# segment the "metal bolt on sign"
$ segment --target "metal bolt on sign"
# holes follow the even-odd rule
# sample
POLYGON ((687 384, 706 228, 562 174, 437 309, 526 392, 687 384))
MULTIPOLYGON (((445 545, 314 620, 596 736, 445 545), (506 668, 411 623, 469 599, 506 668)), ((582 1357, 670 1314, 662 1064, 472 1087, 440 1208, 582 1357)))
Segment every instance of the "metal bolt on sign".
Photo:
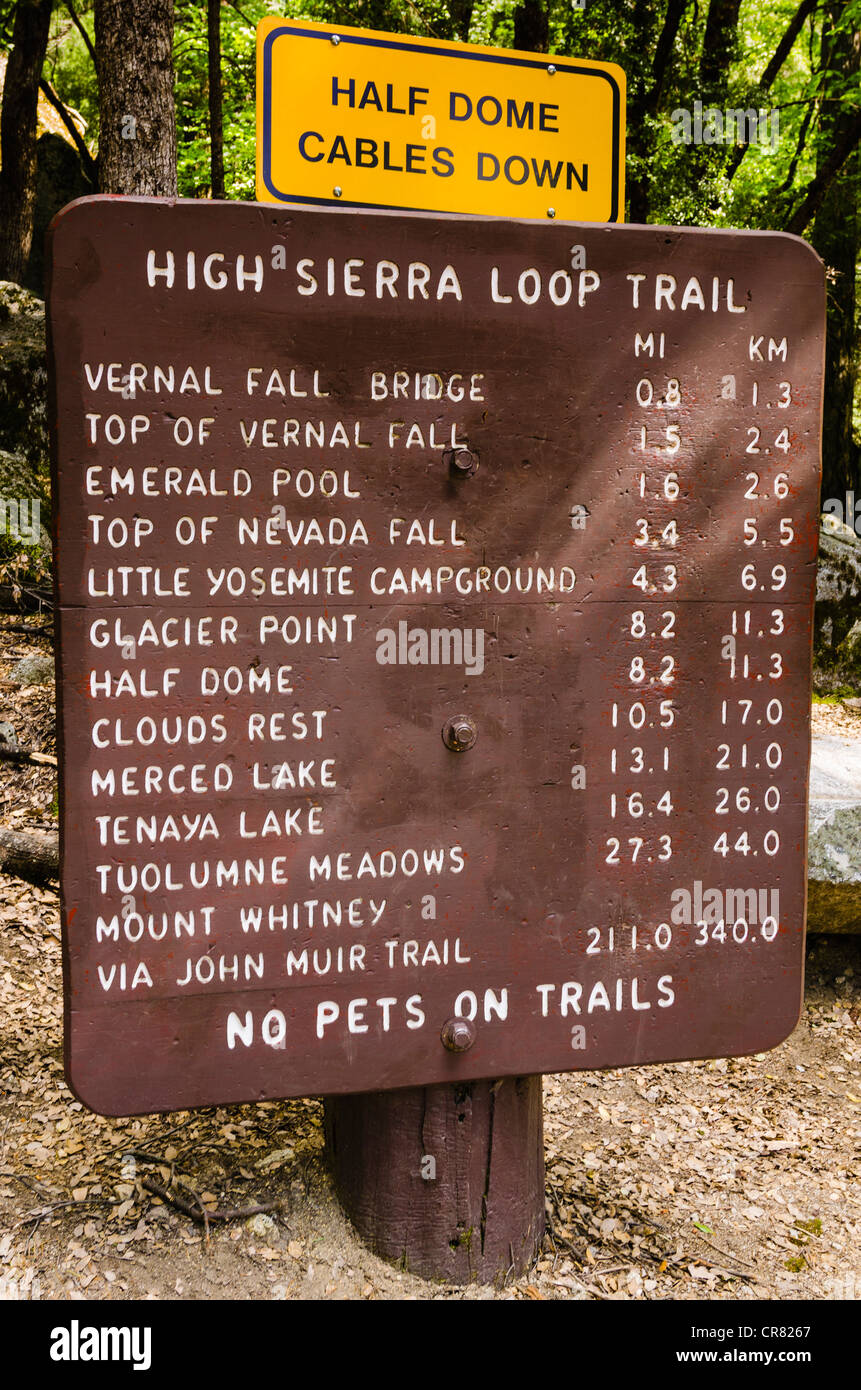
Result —
POLYGON ((464 1018, 456 1018, 448 1019, 443 1026, 440 1034, 442 1043, 447 1050, 454 1053, 463 1053, 473 1046, 476 1039, 476 1029, 472 1022, 464 1018))
POLYGON ((475 722, 467 715, 458 715, 447 721, 442 730, 443 741, 450 750, 460 752, 468 750, 475 744, 477 737, 477 728, 475 722))
POLYGON ((450 469, 455 476, 472 476, 479 468, 479 458, 475 452, 464 446, 460 446, 443 454, 444 460, 447 460, 450 469))

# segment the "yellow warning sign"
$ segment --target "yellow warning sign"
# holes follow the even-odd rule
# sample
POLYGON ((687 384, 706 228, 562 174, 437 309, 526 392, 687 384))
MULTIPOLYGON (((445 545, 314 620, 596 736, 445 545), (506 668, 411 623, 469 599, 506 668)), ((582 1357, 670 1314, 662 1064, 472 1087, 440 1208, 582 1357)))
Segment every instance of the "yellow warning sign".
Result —
POLYGON ((257 197, 262 201, 347 205, 614 223, 624 217, 625 75, 612 64, 388 34, 341 26, 266 18, 257 27, 257 197))

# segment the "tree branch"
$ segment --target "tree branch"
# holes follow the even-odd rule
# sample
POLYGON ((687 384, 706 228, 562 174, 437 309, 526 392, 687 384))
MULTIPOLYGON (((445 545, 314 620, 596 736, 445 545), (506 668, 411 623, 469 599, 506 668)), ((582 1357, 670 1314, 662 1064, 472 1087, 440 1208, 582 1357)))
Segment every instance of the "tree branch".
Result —
POLYGON ((769 89, 787 58, 804 23, 817 7, 817 0, 803 0, 790 22, 771 59, 764 70, 758 86, 759 90, 765 91, 769 89))
MULTIPOLYGON (((802 0, 784 33, 755 88, 754 96, 763 95, 768 92, 788 56, 805 22, 817 7, 817 0, 802 0)), ((730 156, 727 169, 727 179, 731 182, 747 152, 748 146, 742 145, 734 148, 730 156)))
POLYGON ((256 21, 244 13, 235 0, 228 0, 232 7, 240 16, 243 20, 250 28, 255 29, 256 27, 256 21))
MULTIPOLYGON (((663 26, 657 40, 651 69, 652 83, 649 88, 645 88, 631 101, 629 119, 629 152, 638 154, 644 163, 648 160, 650 140, 647 128, 647 118, 656 112, 660 104, 677 34, 690 0, 668 0, 663 26)), ((629 219, 636 223, 645 223, 648 219, 650 196, 650 178, 645 172, 628 180, 629 219)))
POLYGON ((74 121, 73 117, 48 80, 44 77, 40 79, 40 88, 50 103, 59 115, 70 134, 81 158, 86 174, 95 188, 98 182, 97 165, 74 121))
POLYGON ((56 834, 37 835, 32 833, 27 834, 6 829, 0 829, 0 871, 40 886, 59 876, 58 838, 56 834))
POLYGON ((847 126, 842 136, 832 149, 830 154, 808 186, 796 210, 787 222, 785 230, 800 236, 819 209, 835 177, 861 140, 861 110, 847 126))
POLYGON ((707 16, 699 73, 703 97, 709 101, 726 86, 727 73, 736 56, 738 44, 738 19, 741 0, 710 0, 707 16))
POLYGON ((688 0, 669 0, 664 23, 657 42, 652 66, 653 84, 644 104, 644 109, 652 112, 656 111, 663 93, 663 88, 676 38, 685 12, 688 6, 688 0))
POLYGON ((207 27, 208 93, 210 149, 210 191, 212 199, 223 200, 225 195, 222 74, 221 66, 221 25, 220 0, 207 0, 207 27))
POLYGON ((812 102, 807 107, 800 126, 796 148, 790 161, 787 173, 779 192, 783 194, 788 194, 792 186, 800 159, 803 153, 815 108, 812 102))
POLYGON ((0 742, 0 761, 7 761, 23 765, 44 765, 56 768, 58 764, 57 757, 52 754, 45 753, 0 742))
POLYGON ((97 63, 96 52, 91 39, 85 27, 76 12, 73 5, 70 0, 65 0, 65 6, 73 22, 80 33, 83 39, 95 68, 97 63))

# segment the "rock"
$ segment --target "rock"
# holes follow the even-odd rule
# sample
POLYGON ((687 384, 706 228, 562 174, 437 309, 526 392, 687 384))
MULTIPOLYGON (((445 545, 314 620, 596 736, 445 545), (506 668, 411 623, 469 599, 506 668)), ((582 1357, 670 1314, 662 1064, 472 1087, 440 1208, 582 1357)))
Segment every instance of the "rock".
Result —
MULTIPOLYGON (((26 460, 24 456, 0 450, 0 537, 7 538, 13 549, 22 546, 29 548, 38 546, 49 560, 51 551, 51 540, 47 524, 50 520, 50 504, 47 477, 26 460)), ((3 559, 9 552, 3 549, 3 559)))
POLYGON ((54 679, 54 658, 49 655, 37 654, 20 659, 9 674, 8 680, 22 687, 34 686, 52 683, 54 679))
POLYGON ((30 319, 37 330, 40 322, 44 332, 44 302, 33 293, 12 281, 0 281, 0 324, 4 324, 15 318, 30 319))
POLYGON ((32 465, 46 468, 49 457, 46 396, 47 376, 44 301, 12 282, 0 281, 0 449, 20 456, 32 465))
POLYGON ((34 210, 34 230, 30 253, 24 277, 26 286, 36 293, 44 293, 45 268, 44 263, 45 234, 56 213, 69 203, 96 190, 85 173, 80 155, 62 128, 61 133, 46 132, 39 137, 36 148, 36 198, 34 210))
POLYGON ((258 1171, 265 1173, 272 1172, 275 1168, 280 1168, 286 1163, 294 1157, 294 1149, 291 1147, 272 1151, 266 1155, 254 1165, 258 1171))
POLYGON ((861 619, 858 619, 853 625, 838 647, 838 654, 844 663, 856 668, 861 665, 861 619))
POLYGON ((43 301, 13 282, 0 281, 0 498, 6 504, 0 532, 0 558, 5 559, 17 551, 39 545, 46 560, 50 554, 50 473, 46 399, 45 310, 43 301), (39 503, 38 528, 34 526, 34 503, 39 503))
POLYGON ((29 499, 35 495, 41 502, 46 501, 44 481, 38 477, 33 466, 22 453, 8 452, 0 446, 0 495, 5 499, 29 499))
POLYGON ((861 932, 861 741, 853 743, 834 737, 821 737, 813 739, 811 769, 808 852, 808 930, 812 932, 851 933, 861 932))
POLYGON ((258 1238, 265 1239, 271 1238, 277 1231, 277 1223, 271 1216, 260 1213, 247 1219, 244 1226, 248 1232, 258 1238))
POLYGON ((824 514, 821 519, 814 625, 814 688, 822 694, 846 685, 861 691, 861 540, 854 530, 833 515, 824 514))

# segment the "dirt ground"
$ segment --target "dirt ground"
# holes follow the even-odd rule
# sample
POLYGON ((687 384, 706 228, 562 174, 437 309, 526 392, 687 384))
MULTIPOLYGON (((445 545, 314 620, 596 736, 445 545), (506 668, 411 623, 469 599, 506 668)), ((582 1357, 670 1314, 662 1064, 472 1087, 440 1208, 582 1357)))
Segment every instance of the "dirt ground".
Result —
MULTIPOLYGON (((548 1230, 541 1259, 529 1277, 492 1286, 458 1288, 431 1283, 390 1267, 366 1250, 338 1208, 325 1165, 319 1101, 301 1100, 114 1121, 90 1114, 69 1094, 62 1077, 60 930, 56 892, 0 876, 0 1297, 91 1299, 785 1299, 861 1298, 861 1066, 861 938, 811 938, 804 1014, 792 1037, 773 1052, 753 1057, 544 1078, 548 1230), (279 1203, 278 1211, 204 1225, 159 1198, 145 1183, 159 1185, 211 1211, 279 1203)), ((50 770, 1 764, 0 822, 25 828, 53 824, 54 775, 50 770)), ((53 748, 52 689, 42 686, 19 692, 4 684, 0 719, 12 723, 21 742, 47 752, 53 748)), ((822 732, 859 736, 861 715, 829 706, 814 713, 822 732)), ((40 647, 23 638, 20 655, 40 647)), ((7 638, 5 657, 19 648, 7 638)))

